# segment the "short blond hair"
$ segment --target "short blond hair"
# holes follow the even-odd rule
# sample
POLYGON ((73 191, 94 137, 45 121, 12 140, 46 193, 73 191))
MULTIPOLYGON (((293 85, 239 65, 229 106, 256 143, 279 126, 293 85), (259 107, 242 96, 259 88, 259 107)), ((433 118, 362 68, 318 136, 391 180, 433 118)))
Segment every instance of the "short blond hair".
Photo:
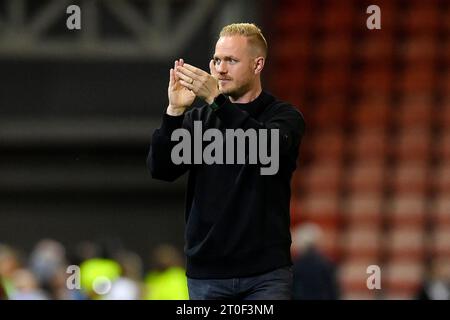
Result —
POLYGON ((268 49, 267 43, 259 27, 252 23, 233 23, 223 27, 218 37, 230 36, 234 36, 238 35, 246 37, 251 45, 262 53, 266 58, 268 49))

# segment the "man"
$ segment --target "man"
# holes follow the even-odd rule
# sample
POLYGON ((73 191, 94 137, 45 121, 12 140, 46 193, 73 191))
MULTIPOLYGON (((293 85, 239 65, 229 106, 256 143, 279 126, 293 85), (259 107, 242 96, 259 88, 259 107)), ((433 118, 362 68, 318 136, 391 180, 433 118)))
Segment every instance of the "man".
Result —
MULTIPOLYGON (((226 25, 221 31, 210 66, 210 74, 179 59, 171 70, 168 91, 169 103, 160 128, 154 132, 147 162, 153 178, 172 181, 189 170, 185 212, 186 227, 185 238, 186 269, 190 299, 292 299, 292 265, 290 253, 290 183, 292 174, 295 169, 300 142, 305 129, 303 117, 297 109, 289 104, 278 100, 267 92, 262 90, 260 77, 266 60, 267 44, 259 28, 248 23, 226 25), (224 133, 231 129, 245 131, 266 129, 278 133, 265 141, 278 146, 279 158, 279 168, 275 174, 261 174, 262 163, 225 163, 219 160, 212 164, 198 163, 173 163, 172 152, 175 145, 172 135, 177 129, 184 128, 193 135, 199 121, 204 127, 217 129, 224 133), (207 103, 202 107, 186 111, 196 97, 202 99, 207 103)), ((248 160, 252 155, 246 151, 245 155, 248 160)), ((260 136, 259 147, 265 142, 260 136)), ((236 148, 235 152, 242 152, 242 148, 236 148)))
POLYGON ((293 265, 294 282, 293 289, 293 299, 298 300, 338 300, 340 295, 339 290, 339 285, 336 276, 336 269, 334 263, 323 254, 320 249, 320 245, 322 230, 317 224, 311 223, 304 223, 296 227, 292 233, 294 254, 293 265))

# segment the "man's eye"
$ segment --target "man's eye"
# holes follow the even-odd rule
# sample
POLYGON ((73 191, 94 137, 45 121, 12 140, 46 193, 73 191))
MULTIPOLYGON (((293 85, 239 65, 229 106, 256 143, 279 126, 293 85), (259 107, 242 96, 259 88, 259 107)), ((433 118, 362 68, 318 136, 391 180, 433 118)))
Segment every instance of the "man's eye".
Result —
POLYGON ((220 59, 215 59, 214 62, 216 65, 220 63, 220 59))
POLYGON ((230 63, 233 64, 234 64, 238 61, 234 59, 230 59, 230 63))

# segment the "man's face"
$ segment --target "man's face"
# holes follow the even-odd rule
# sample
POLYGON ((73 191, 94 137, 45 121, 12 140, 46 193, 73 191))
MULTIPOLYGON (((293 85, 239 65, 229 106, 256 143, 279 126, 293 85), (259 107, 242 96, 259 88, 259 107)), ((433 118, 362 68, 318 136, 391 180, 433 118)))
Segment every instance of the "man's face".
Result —
POLYGON ((239 97, 246 93, 251 88, 255 82, 257 75, 255 72, 255 57, 257 56, 252 55, 252 51, 248 44, 246 36, 227 36, 219 38, 216 44, 214 57, 215 67, 219 81, 219 89, 221 93, 234 97, 239 97))

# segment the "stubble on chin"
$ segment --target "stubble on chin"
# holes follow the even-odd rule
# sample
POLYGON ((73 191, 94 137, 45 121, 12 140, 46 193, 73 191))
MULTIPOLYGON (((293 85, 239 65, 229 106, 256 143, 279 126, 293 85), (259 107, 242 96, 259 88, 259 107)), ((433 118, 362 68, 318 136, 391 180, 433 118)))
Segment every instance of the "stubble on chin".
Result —
POLYGON ((223 94, 232 97, 240 96, 239 95, 242 90, 242 88, 238 88, 233 86, 234 87, 223 87, 219 86, 219 91, 223 94))

